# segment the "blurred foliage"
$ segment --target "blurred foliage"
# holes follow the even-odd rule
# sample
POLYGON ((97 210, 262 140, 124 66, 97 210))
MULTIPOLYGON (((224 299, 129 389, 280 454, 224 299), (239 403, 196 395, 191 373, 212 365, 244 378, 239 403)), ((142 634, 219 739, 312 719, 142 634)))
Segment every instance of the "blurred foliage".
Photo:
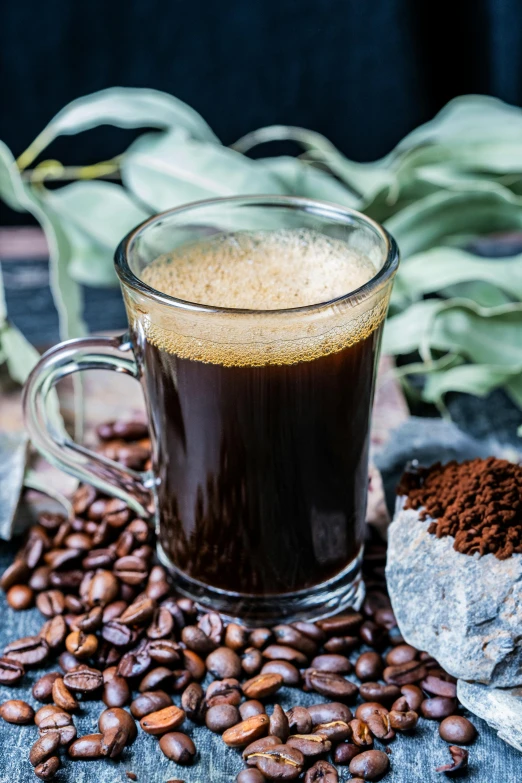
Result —
MULTIPOLYGON (((62 339, 84 334, 80 284, 100 286, 116 284, 112 254, 122 236, 151 213, 203 198, 244 194, 288 194, 322 199, 359 209, 384 224, 399 243, 403 260, 394 287, 383 350, 402 359, 399 373, 408 386, 408 376, 423 375, 423 399, 444 409, 444 394, 456 390, 482 396, 501 386, 522 409, 522 255, 500 258, 486 255, 490 244, 481 237, 499 232, 522 232, 522 110, 486 96, 463 96, 452 101, 430 122, 411 132, 386 158, 366 165, 350 161, 322 135, 300 128, 275 126, 252 132, 229 148, 222 145, 204 120, 194 110, 170 95, 147 89, 113 88, 78 99, 64 108, 16 161, 9 149, 0 142, 0 197, 13 209, 32 213, 44 229, 50 249, 51 287, 59 315, 62 339), (115 159, 88 166, 63 167, 58 161, 41 159, 45 149, 58 135, 78 133, 103 124, 147 130, 115 159), (283 140, 295 142, 300 155, 252 159, 247 155, 256 145, 283 140), (482 242, 480 257, 469 252, 482 242)), ((16 380, 23 381, 35 360, 36 352, 8 320, 0 282, 0 357, 16 380)))

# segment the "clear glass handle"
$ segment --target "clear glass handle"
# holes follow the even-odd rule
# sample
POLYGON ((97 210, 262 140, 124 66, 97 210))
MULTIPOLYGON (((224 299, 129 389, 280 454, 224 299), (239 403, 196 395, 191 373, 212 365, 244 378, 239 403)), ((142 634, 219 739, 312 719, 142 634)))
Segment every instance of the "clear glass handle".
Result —
POLYGON ((65 431, 60 417, 51 415, 54 402, 49 396, 59 380, 78 371, 94 369, 112 370, 130 375, 137 379, 139 373, 132 346, 126 334, 119 338, 91 337, 75 339, 59 344, 45 353, 32 371, 24 387, 23 404, 25 423, 32 443, 47 461, 84 482, 90 483, 106 494, 124 500, 139 516, 149 517, 151 513, 151 494, 148 488, 153 484, 152 472, 138 472, 124 467, 118 463, 73 442, 65 431))

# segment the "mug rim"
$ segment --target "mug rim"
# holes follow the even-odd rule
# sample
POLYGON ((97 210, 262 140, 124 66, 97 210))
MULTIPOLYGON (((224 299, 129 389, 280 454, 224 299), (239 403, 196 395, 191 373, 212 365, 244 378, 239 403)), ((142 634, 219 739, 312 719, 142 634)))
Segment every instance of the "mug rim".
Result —
POLYGON ((399 263, 399 250, 396 242, 389 232, 376 221, 355 209, 320 200, 294 196, 267 195, 218 197, 190 202, 158 213, 148 218, 133 229, 122 239, 116 249, 114 257, 115 268, 120 281, 135 291, 164 305, 194 312, 251 316, 255 315, 270 316, 311 313, 355 300, 360 303, 382 288, 395 273, 399 263), (143 233, 156 223, 167 218, 185 213, 191 214, 199 209, 227 204, 233 206, 280 207, 307 212, 330 219, 334 222, 347 224, 356 222, 365 224, 381 237, 386 249, 386 257, 384 263, 371 279, 358 288, 326 301, 291 308, 259 309, 223 307, 207 305, 178 298, 162 292, 147 284, 131 270, 128 261, 133 245, 143 233))

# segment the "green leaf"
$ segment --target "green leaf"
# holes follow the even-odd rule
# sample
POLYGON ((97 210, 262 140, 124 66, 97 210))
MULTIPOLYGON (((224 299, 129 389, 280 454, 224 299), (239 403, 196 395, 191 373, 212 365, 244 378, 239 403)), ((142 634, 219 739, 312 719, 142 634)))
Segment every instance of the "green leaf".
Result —
POLYGON ((480 306, 485 307, 498 307, 513 301, 513 297, 504 292, 495 285, 480 281, 461 282, 444 288, 439 291, 440 295, 447 298, 454 298, 471 300, 480 306))
POLYGON ((431 323, 434 315, 440 306, 440 300, 430 299, 415 303, 402 312, 388 319, 385 324, 382 349, 384 353, 392 355, 408 354, 418 349, 423 335, 431 323))
POLYGON ((38 352, 15 326, 11 325, 6 325, 0 332, 0 344, 5 357, 6 362, 9 375, 12 379, 21 384, 24 384, 30 372, 40 357, 38 352))
POLYGON ((135 204, 123 188, 113 183, 100 181, 77 182, 59 189, 46 191, 44 203, 49 206, 60 220, 67 236, 70 248, 69 272, 74 279, 87 285, 100 286, 117 284, 118 280, 114 270, 113 257, 115 248, 119 242, 129 231, 148 217, 149 213, 135 204))
POLYGON ((522 365, 515 367, 496 366, 496 365, 468 364, 428 374, 423 392, 423 397, 427 402, 440 403, 446 393, 456 391, 470 394, 481 397, 487 396, 493 390, 503 385, 522 372, 522 365))
POLYGON ((131 145, 122 160, 122 178, 126 187, 153 210, 160 211, 183 204, 207 198, 247 194, 284 194, 285 190, 277 176, 265 168, 261 162, 251 160, 239 153, 225 147, 199 142, 170 133, 161 135, 146 134, 131 145))
POLYGON ((196 111, 182 101, 164 92, 141 88, 114 87, 87 95, 73 101, 66 106, 55 116, 18 160, 19 166, 23 169, 30 165, 36 158, 57 136, 75 134, 101 125, 108 124, 123 128, 155 128, 166 130, 179 127, 185 129, 193 138, 216 144, 221 143, 208 125, 196 111))
POLYGON ((282 156, 274 158, 265 158, 261 159, 263 166, 279 179, 287 194, 317 199, 352 208, 360 207, 360 200, 355 195, 333 176, 312 165, 307 164, 296 158, 282 156))

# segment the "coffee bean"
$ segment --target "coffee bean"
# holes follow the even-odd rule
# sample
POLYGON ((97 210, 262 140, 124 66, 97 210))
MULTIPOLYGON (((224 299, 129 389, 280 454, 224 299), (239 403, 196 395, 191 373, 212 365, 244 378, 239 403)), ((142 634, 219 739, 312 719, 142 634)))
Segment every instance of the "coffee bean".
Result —
POLYGON ((313 670, 307 670, 305 678, 306 683, 309 688, 328 698, 341 699, 347 701, 354 700, 358 692, 357 686, 340 675, 328 672, 313 670))
POLYGON ((338 636, 351 635, 357 632, 363 621, 362 615, 356 612, 352 612, 317 621, 317 626, 328 636, 338 636))
POLYGON ((254 741, 245 747, 242 753, 243 760, 247 761, 249 756, 253 754, 262 752, 269 748, 271 748, 280 745, 281 743, 278 737, 270 735, 254 741))
POLYGON ((103 734, 95 733, 97 734, 86 735, 77 739, 69 746, 68 751, 69 757, 74 760, 94 760, 102 758, 106 755, 105 750, 102 745, 103 738, 103 734))
POLYGON ((222 704, 209 708, 206 713, 205 722, 207 728, 216 733, 221 733, 240 722, 240 715, 237 707, 229 704, 222 704))
MULTIPOLYGON (((337 720, 348 722, 352 720, 352 712, 344 703, 336 702, 327 702, 327 703, 311 705, 306 708, 314 725, 337 720)), ((307 733, 303 731, 299 733, 307 733)))
POLYGON ((140 720, 140 725, 145 732, 149 734, 158 735, 171 731, 179 727, 183 722, 185 718, 185 711, 174 705, 170 705, 160 710, 147 715, 140 720))
POLYGON ((384 669, 383 678, 387 684, 391 684, 399 686, 407 684, 412 684, 422 681, 426 675, 427 671, 425 663, 414 660, 393 666, 389 666, 384 669))
POLYGON ((304 779, 304 783, 338 783, 339 780, 337 771, 334 766, 323 760, 319 760, 306 773, 304 779))
POLYGON ((191 674, 188 670, 184 669, 176 669, 172 671, 173 678, 172 683, 172 689, 175 693, 179 692, 183 692, 188 685, 192 682, 193 678, 191 674))
POLYGON ((226 745, 230 747, 243 747, 267 734, 270 721, 266 714, 260 714, 248 718, 229 728, 223 733, 222 738, 226 745))
POLYGON ((93 634, 86 634, 81 631, 74 631, 68 635, 65 640, 67 651, 81 659, 92 657, 96 652, 98 645, 98 638, 93 634))
MULTIPOLYGON (((93 549, 82 559, 82 567, 87 571, 92 569, 96 570, 98 569, 104 571, 110 569, 117 558, 113 550, 109 548, 99 548, 97 549, 93 549)), ((98 585, 96 589, 100 589, 98 585)))
POLYGON ((318 724, 319 725, 314 726, 313 731, 314 734, 321 734, 334 743, 340 742, 351 738, 352 733, 351 728, 347 722, 340 720, 336 720, 318 724))
POLYGON ((63 679, 64 683, 68 689, 74 692, 89 693, 95 691, 103 685, 103 678, 102 674, 99 670, 88 667, 78 669, 66 672, 63 679))
POLYGON ((142 421, 135 419, 130 420, 117 420, 112 425, 112 431, 111 438, 121 438, 127 441, 133 441, 142 439, 147 437, 148 433, 148 429, 147 424, 142 421))
POLYGON ((52 687, 55 680, 62 677, 59 672, 49 672, 41 677, 33 684, 32 691, 33 698, 41 702, 47 702, 51 700, 52 696, 52 687))
POLYGON ((282 743, 286 742, 286 740, 290 732, 288 719, 285 713, 279 704, 275 704, 271 716, 270 715, 268 734, 270 735, 279 737, 282 743))
POLYGON ((246 675, 251 676, 259 672, 263 664, 263 659, 261 651, 254 647, 248 647, 243 653, 241 657, 242 668, 246 675))
POLYGON ((31 569, 29 568, 24 558, 17 558, 3 573, 0 579, 0 587, 6 592, 13 586, 17 584, 24 584, 29 577, 31 569))
POLYGON ((362 641, 368 645, 376 649, 381 649, 386 646, 388 639, 388 635, 386 629, 378 625, 371 620, 366 620, 361 626, 359 630, 359 634, 362 641))
POLYGON ((357 707, 355 714, 356 718, 364 722, 367 722, 367 719, 373 714, 388 715, 388 709, 381 704, 376 702, 365 702, 357 707))
POLYGON ((161 667, 156 667, 148 672, 141 681, 138 688, 139 692, 153 691, 159 688, 164 688, 171 685, 173 677, 173 671, 165 666, 159 666, 161 667))
POLYGON ((456 684, 453 682, 448 682, 441 678, 430 675, 427 675, 420 683, 420 687, 429 694, 449 698, 456 698, 456 684))
POLYGON ((104 684, 102 699, 107 707, 122 707, 130 702, 131 698, 131 692, 127 681, 122 677, 116 674, 110 681, 104 684))
POLYGON ((5 657, 0 657, 0 684, 9 685, 17 683, 25 675, 25 669, 23 664, 16 660, 5 657))
POLYGON ((352 742, 361 747, 367 747, 373 745, 373 739, 371 733, 367 724, 359 719, 352 719, 349 723, 352 733, 352 742))
POLYGON ((250 717, 261 714, 265 713, 265 707, 260 701, 256 700, 248 700, 239 705, 239 712, 242 720, 245 720, 250 717))
POLYGON ((76 590, 82 582, 84 572, 78 569, 71 569, 73 570, 51 572, 49 578, 50 586, 62 590, 76 590))
POLYGON ((324 648, 327 652, 339 654, 349 652, 360 645, 360 641, 358 637, 350 636, 336 636, 328 639, 324 644, 324 648))
POLYGON ((349 765, 349 770, 352 775, 356 775, 361 777, 365 780, 373 781, 384 775, 389 768, 389 758, 387 754, 378 750, 370 750, 362 753, 353 758, 349 765))
POLYGON ((290 647, 301 652, 309 658, 313 657, 317 651, 317 645, 315 641, 305 634, 304 634, 292 625, 281 624, 275 626, 272 630, 277 643, 290 647))
POLYGON ((407 700, 403 695, 392 704, 391 709, 397 711, 401 712, 405 712, 409 710, 409 705, 407 700))
POLYGON ((59 655, 58 661, 61 668, 64 672, 68 672, 78 668, 82 666, 81 662, 75 656, 65 650, 64 652, 59 655))
POLYGON ((449 747, 449 751, 452 757, 452 763, 440 766, 434 770, 439 773, 443 772, 449 775, 466 769, 468 765, 468 751, 457 746, 451 745, 449 747))
POLYGON ((19 611, 28 609, 32 605, 34 598, 33 590, 27 585, 13 585, 7 592, 6 596, 7 602, 12 609, 19 611))
POLYGON ((306 758, 324 754, 330 750, 332 744, 323 734, 309 734, 305 735, 290 735, 286 741, 287 746, 298 749, 306 758))
POLYGON ((62 711, 50 714, 46 717, 41 719, 39 723, 39 732, 41 737, 50 732, 58 732, 60 739, 60 745, 66 746, 76 739, 76 728, 72 722, 71 716, 67 713, 62 711))
POLYGON ((274 660, 264 664, 261 670, 261 674, 279 674, 283 679, 283 684, 290 687, 298 687, 301 677, 298 669, 294 665, 287 661, 280 661, 274 660))
POLYGON ((23 725, 33 722, 35 712, 32 707, 24 701, 13 699, 5 702, 0 707, 0 718, 9 723, 23 725))
POLYGON ((281 744, 268 748, 262 752, 252 753, 247 757, 247 764, 256 766, 262 774, 270 780, 292 780, 298 777, 303 771, 305 759, 302 753, 296 748, 281 744))
POLYGON ((142 559, 133 555, 129 555, 120 558, 114 563, 113 570, 115 576, 122 582, 131 586, 136 586, 142 584, 148 574, 146 562, 142 559))
POLYGON ((261 699, 272 695, 278 691, 283 685, 283 679, 281 675, 269 673, 261 673, 243 683, 242 688, 244 695, 249 699, 261 699))
POLYGON ((128 735, 126 730, 114 726, 103 733, 102 742, 102 749, 103 755, 113 759, 119 758, 125 747, 128 741, 128 735))
POLYGON ((452 715, 457 711, 458 704, 456 699, 438 696, 433 698, 425 699, 420 706, 420 711, 425 718, 439 721, 452 715))
MULTIPOLYGON (((47 705, 40 708, 35 712, 34 721, 37 726, 40 726, 40 723, 45 720, 52 715, 63 715, 64 711, 59 707, 55 705, 47 705)), ((67 721, 62 725, 66 725, 72 722, 72 717, 69 715, 67 715, 67 721)))
POLYGON ((418 714, 414 711, 410 710, 406 711, 401 711, 391 710, 389 714, 389 721, 392 728, 401 731, 408 731, 412 729, 417 725, 418 719, 418 714))
POLYGON ((183 650, 182 652, 183 664, 184 668, 190 672, 194 680, 202 680, 206 673, 205 663, 197 653, 189 650, 183 650))
POLYGON ((32 590, 39 592, 48 589, 50 585, 50 581, 49 581, 51 570, 49 566, 40 566, 32 573, 28 583, 32 590))
POLYGON ((225 645, 237 652, 243 650, 248 644, 249 632, 245 627, 235 623, 229 623, 225 632, 225 645))
POLYGON ((136 648, 124 654, 118 665, 118 674, 126 678, 134 678, 144 675, 150 666, 151 660, 147 647, 147 640, 143 638, 136 648))
POLYGON ((142 597, 127 607, 127 608, 118 619, 118 622, 123 625, 134 626, 144 625, 152 619, 156 606, 156 602, 150 598, 142 597))
POLYGON ((418 686, 410 684, 402 686, 400 690, 401 694, 407 701, 409 709, 419 712, 420 707, 424 699, 424 695, 418 686))
POLYGON ((220 679, 229 678, 239 678, 241 674, 241 661, 238 655, 232 650, 226 647, 219 647, 209 654, 205 663, 207 670, 215 677, 220 679))
MULTIPOLYGON (((168 580, 167 573, 163 566, 159 565, 154 565, 150 572, 145 593, 148 597, 157 601, 166 596, 170 591, 170 587, 168 580)), ((142 547, 138 556, 145 557, 145 547, 142 547)), ((151 552, 151 558, 153 553, 151 552)))
POLYGON ((348 765, 354 757, 362 753, 363 752, 362 748, 355 744, 350 742, 343 742, 336 747, 333 755, 333 759, 336 764, 343 765, 348 765))
POLYGON ((30 763, 35 767, 42 763, 55 754, 60 744, 60 737, 59 733, 50 731, 38 739, 32 746, 29 755, 30 763))
POLYGON ((48 656, 49 649, 47 643, 38 636, 27 636, 9 643, 4 649, 4 658, 16 661, 24 666, 29 666, 36 665, 44 661, 48 656))
POLYGON ((254 768, 242 770, 236 777, 236 783, 265 783, 265 778, 260 771, 254 768))
POLYGON ((54 777, 60 766, 60 760, 58 756, 52 756, 36 766, 34 770, 35 775, 42 780, 49 780, 54 777))
POLYGON ((265 645, 272 641, 273 637, 272 631, 267 628, 255 628, 250 634, 249 638, 249 642, 251 646, 258 649, 262 649, 265 645))
POLYGON ((401 694, 399 687, 395 685, 381 685, 380 683, 372 682, 365 682, 360 685, 359 690, 360 695, 365 701, 376 702, 386 705, 391 705, 401 694))
POLYGON ((448 742, 468 745, 473 742, 477 736, 477 732, 475 727, 469 720, 462 716, 456 715, 451 715, 443 720, 439 727, 439 734, 442 739, 448 742))
POLYGON ((114 728, 117 728, 124 731, 127 737, 127 744, 132 744, 136 738, 137 734, 137 730, 135 722, 131 715, 124 709, 115 707, 104 710, 99 717, 98 724, 99 731, 103 734, 114 728))
POLYGON ((381 677, 384 668, 381 656, 375 652, 367 652, 360 655, 355 665, 355 673, 361 682, 376 681, 381 677))
POLYGON ((222 643, 224 632, 224 624, 220 615, 215 612, 211 612, 203 615, 198 622, 199 627, 213 643, 215 647, 219 647, 222 643))
POLYGON ((284 660, 294 664, 297 666, 307 666, 307 657, 299 651, 285 645, 271 644, 262 653, 264 657, 270 660, 284 660))
POLYGON ((119 591, 119 585, 115 573, 105 569, 99 569, 94 575, 89 585, 88 600, 91 607, 97 605, 103 606, 115 600, 119 591))
POLYGON ((416 659, 418 655, 418 651, 410 645, 406 644, 401 644, 390 650, 386 656, 386 662, 388 666, 393 666, 398 665, 412 661, 416 659))
POLYGON ((197 723, 203 723, 207 707, 203 690, 199 683, 193 682, 188 685, 182 693, 181 702, 181 706, 184 710, 188 718, 197 723))
POLYGON ((160 607, 155 610, 151 623, 147 629, 147 637, 152 640, 164 640, 174 631, 174 619, 167 609, 160 607))
POLYGON ((206 692, 205 699, 207 707, 211 707, 220 704, 231 704, 235 706, 239 705, 242 699, 242 691, 238 680, 232 678, 228 678, 223 680, 217 680, 209 684, 206 692))
MULTIPOLYGON (((160 710, 172 705, 172 698, 164 691, 158 690, 145 692, 132 701, 130 708, 131 713, 134 718, 138 720, 152 713, 160 710)), ((182 708, 186 709, 184 704, 182 708)))
POLYGON ((181 765, 187 765, 192 764, 196 753, 196 748, 191 738, 185 734, 180 732, 170 732, 161 737, 159 742, 160 748, 165 756, 171 760, 181 765))
POLYGON ((183 628, 181 635, 182 642, 185 644, 187 648, 201 655, 206 655, 210 652, 215 649, 215 645, 207 635, 198 626, 192 625, 188 625, 183 628))
POLYGON ((395 615, 391 606, 378 608, 374 615, 373 619, 377 624, 389 630, 392 628, 397 626, 397 621, 395 615))
POLYGON ((55 704, 66 712, 73 712, 78 709, 79 705, 76 699, 65 685, 62 678, 57 678, 52 685, 52 697, 55 704))
POLYGON ((75 492, 73 496, 72 503, 75 514, 82 516, 97 498, 97 491, 91 486, 83 483, 75 492))
POLYGON ((123 612, 127 608, 127 603, 122 600, 117 600, 108 604, 103 607, 102 616, 102 623, 106 624, 115 620, 120 617, 123 612))
POLYGON ((46 621, 39 634, 40 638, 46 643, 50 650, 56 650, 62 647, 67 634, 67 628, 65 620, 62 615, 58 615, 46 621))
POLYGON ((306 734, 312 731, 313 720, 311 714, 307 708, 300 706, 295 706, 286 713, 289 725, 289 733, 296 734, 306 734))
POLYGON ((117 647, 125 647, 130 644, 133 636, 131 629, 126 626, 120 624, 119 621, 111 620, 104 625, 102 631, 102 637, 104 640, 117 647))

